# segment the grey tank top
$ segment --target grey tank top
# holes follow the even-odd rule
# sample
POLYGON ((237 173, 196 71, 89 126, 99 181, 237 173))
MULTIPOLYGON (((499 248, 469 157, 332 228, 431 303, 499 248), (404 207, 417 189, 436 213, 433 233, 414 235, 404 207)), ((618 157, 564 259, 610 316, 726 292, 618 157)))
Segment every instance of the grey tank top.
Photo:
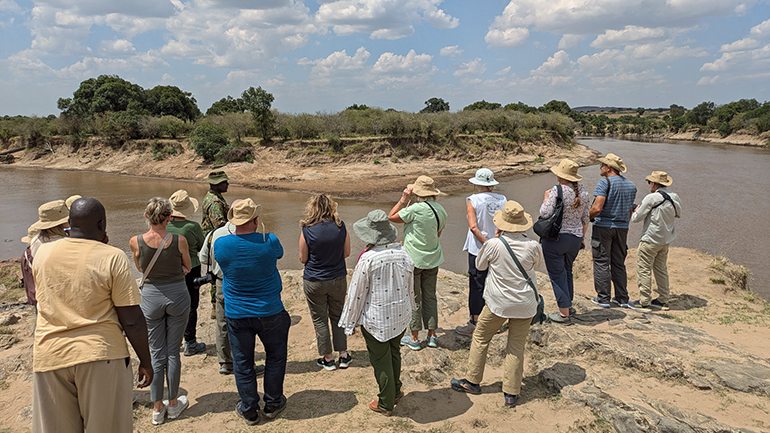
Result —
MULTIPOLYGON (((157 260, 153 266, 146 280, 146 282, 155 286, 174 283, 185 280, 184 274, 182 270, 182 256, 179 251, 178 242, 178 235, 172 235, 170 246, 162 250, 157 260)), ((143 241, 143 235, 137 236, 139 251, 139 263, 143 270, 148 266, 157 249, 149 246, 143 241)))

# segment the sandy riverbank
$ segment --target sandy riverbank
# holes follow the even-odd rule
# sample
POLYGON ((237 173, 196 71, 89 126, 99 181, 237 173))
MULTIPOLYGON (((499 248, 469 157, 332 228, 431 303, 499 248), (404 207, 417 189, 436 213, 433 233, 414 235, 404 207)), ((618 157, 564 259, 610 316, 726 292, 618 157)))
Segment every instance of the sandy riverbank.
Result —
MULTIPOLYGON (((403 350, 403 377, 407 393, 391 418, 370 412, 366 405, 377 391, 360 332, 348 340, 355 359, 350 369, 327 372, 315 366, 316 353, 314 332, 302 291, 300 271, 282 271, 284 304, 292 317, 285 391, 289 406, 278 418, 253 429, 274 432, 309 431, 371 432, 392 431, 464 432, 468 431, 683 432, 767 432, 770 427, 770 344, 765 336, 770 319, 770 305, 748 292, 732 290, 720 281, 726 277, 711 267, 712 257, 693 250, 673 247, 669 259, 672 290, 671 311, 643 313, 625 309, 600 309, 588 300, 593 293, 589 253, 582 253, 576 264, 576 325, 568 327, 551 324, 533 327, 527 347, 524 384, 519 407, 510 410, 502 406, 501 379, 506 333, 496 336, 491 346, 481 396, 461 394, 449 389, 449 378, 464 376, 469 338, 457 336, 452 329, 466 321, 467 278, 442 270, 439 275, 439 349, 403 350)), ((204 354, 183 358, 182 392, 188 395, 192 406, 178 419, 157 427, 150 425, 151 409, 147 391, 136 391, 139 400, 134 407, 134 432, 251 431, 232 410, 238 398, 233 376, 219 376, 215 351, 212 346, 204 354)), ((34 315, 32 308, 0 304, 0 320, 11 321, 0 329, 0 432, 30 432, 32 380, 32 322, 34 315)), ((202 301, 199 312, 198 339, 213 345, 214 323, 208 319, 210 306, 202 301)), ((555 301, 544 274, 538 278, 549 312, 555 308, 555 301)), ((635 250, 631 250, 627 261, 630 293, 637 296, 634 271, 635 250)), ((0 285, 1 297, 21 296, 0 285)), ((257 359, 265 358, 260 346, 257 359)))

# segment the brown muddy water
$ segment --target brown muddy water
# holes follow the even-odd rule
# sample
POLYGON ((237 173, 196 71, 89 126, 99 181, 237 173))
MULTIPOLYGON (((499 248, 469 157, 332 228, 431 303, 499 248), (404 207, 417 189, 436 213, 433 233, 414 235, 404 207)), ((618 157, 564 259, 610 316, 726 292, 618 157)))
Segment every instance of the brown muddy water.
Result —
MULTIPOLYGON (((683 217, 678 223, 678 237, 673 245, 693 248, 712 254, 722 254, 739 264, 749 267, 755 274, 750 286, 765 299, 770 299, 770 223, 768 217, 770 206, 765 196, 770 189, 770 151, 766 149, 687 142, 650 143, 610 139, 581 139, 580 142, 604 154, 610 152, 620 155, 628 166, 627 177, 638 186, 637 203, 650 191, 643 178, 653 170, 665 170, 675 179, 670 189, 680 194, 684 205, 683 217)), ((77 194, 98 198, 107 208, 110 244, 129 252, 128 238, 146 230, 143 211, 148 199, 154 196, 168 197, 178 189, 185 189, 193 196, 202 199, 207 190, 207 184, 200 182, 155 179, 100 173, 19 168, 3 166, 0 170, 0 182, 5 189, 0 205, 0 260, 20 256, 25 246, 20 240, 29 225, 37 219, 37 207, 44 202, 77 194)), ((225 196, 230 203, 237 198, 250 197, 263 205, 262 219, 268 231, 276 233, 284 246, 285 256, 279 262, 280 269, 302 269, 298 259, 299 220, 303 215, 305 204, 310 195, 305 193, 273 192, 232 186, 225 196)), ((468 187, 452 191, 439 200, 449 214, 448 224, 441 237, 446 261, 442 267, 460 273, 467 272, 467 256, 462 250, 467 230, 465 215, 465 197, 473 191, 469 182, 468 187)), ((549 172, 501 183, 496 190, 519 202, 536 217, 544 192, 555 183, 555 176, 549 172)), ((388 211, 400 195, 394 192, 391 202, 380 203, 357 200, 339 200, 339 213, 348 226, 376 207, 388 211)), ((591 193, 599 177, 599 166, 580 168, 584 184, 591 193)), ((353 234, 351 255, 347 264, 351 268, 364 245, 353 234)), ((636 247, 642 224, 635 224, 629 232, 629 247, 636 247)), ((200 209, 192 219, 200 222, 200 209)), ((404 227, 398 225, 400 235, 404 227)))

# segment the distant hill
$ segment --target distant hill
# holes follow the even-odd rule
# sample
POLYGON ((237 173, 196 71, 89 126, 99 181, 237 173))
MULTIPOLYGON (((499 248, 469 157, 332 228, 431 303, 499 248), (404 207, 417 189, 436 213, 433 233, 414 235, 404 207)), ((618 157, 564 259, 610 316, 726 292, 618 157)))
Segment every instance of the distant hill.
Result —
POLYGON ((584 113, 595 112, 608 112, 613 109, 617 111, 632 111, 636 108, 624 107, 610 107, 588 106, 581 106, 579 107, 572 107, 572 110, 584 113))

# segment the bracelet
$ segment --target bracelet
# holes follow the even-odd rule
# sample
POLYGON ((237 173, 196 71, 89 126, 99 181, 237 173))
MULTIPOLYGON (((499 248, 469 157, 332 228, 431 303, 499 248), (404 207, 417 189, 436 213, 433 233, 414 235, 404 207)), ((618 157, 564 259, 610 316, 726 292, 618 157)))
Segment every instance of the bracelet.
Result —
POLYGON ((400 198, 398 202, 398 203, 402 205, 402 207, 405 207, 406 205, 400 198))

